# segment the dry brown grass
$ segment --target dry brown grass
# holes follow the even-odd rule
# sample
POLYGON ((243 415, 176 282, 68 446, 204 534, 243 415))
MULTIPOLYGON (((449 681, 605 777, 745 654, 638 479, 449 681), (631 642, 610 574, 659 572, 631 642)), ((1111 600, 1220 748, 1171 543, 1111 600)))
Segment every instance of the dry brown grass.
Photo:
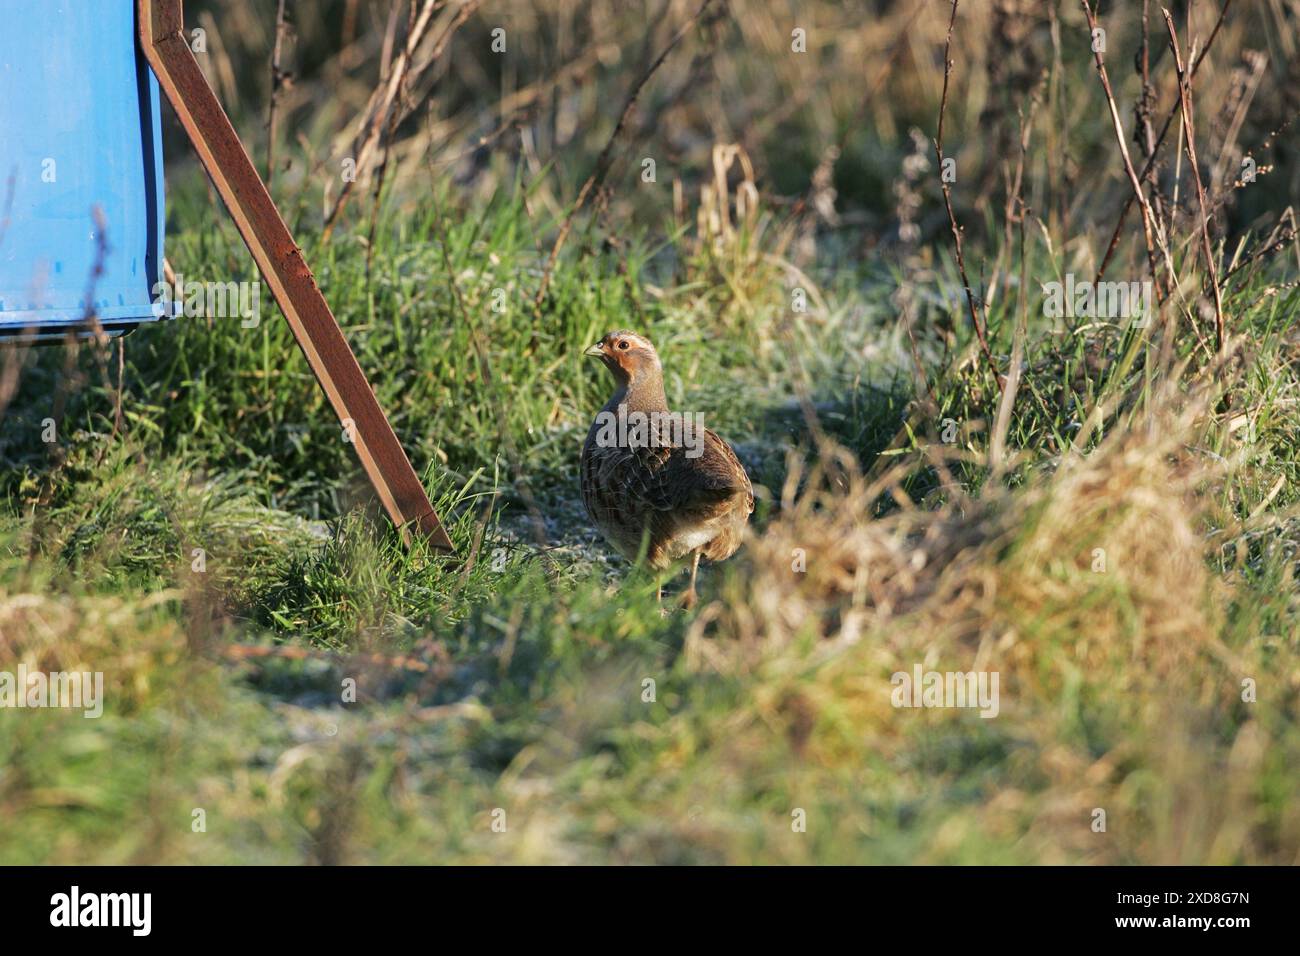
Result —
POLYGON ((712 757, 734 774, 761 773, 750 753, 770 752, 772 735, 786 738, 800 756, 791 787, 831 786, 832 768, 858 764, 866 781, 878 763, 901 772, 879 781, 891 790, 864 794, 868 802, 937 798, 957 778, 942 769, 908 772, 924 741, 979 737, 979 719, 969 712, 896 710, 890 704, 890 675, 920 664, 931 670, 996 671, 1001 678, 1002 710, 988 731, 1005 750, 985 802, 949 813, 920 862, 955 862, 979 840, 1015 840, 1012 857, 1048 862, 1295 862, 1274 848, 1295 847, 1300 808, 1291 803, 1280 818, 1261 813, 1260 789, 1294 745, 1284 716, 1300 685, 1293 665, 1273 658, 1263 637, 1233 647, 1225 643, 1231 585, 1209 571, 1207 528, 1223 522, 1218 496, 1236 465, 1203 453, 1215 396, 1204 390, 1187 397, 1170 391, 1086 456, 1066 456, 1056 469, 1013 491, 993 484, 974 497, 959 494, 935 511, 907 506, 872 520, 874 500, 893 485, 890 476, 870 485, 842 453, 805 475, 792 468, 779 517, 752 539, 724 597, 703 611, 688 635, 687 656, 702 672, 748 675, 758 689, 712 757), (1273 705, 1255 721, 1240 697, 1243 677, 1273 682, 1273 705), (1108 811, 1107 834, 1089 828, 1095 807, 1108 811), (806 573, 791 570, 799 548, 806 552, 806 573), (1104 571, 1093 551, 1104 548, 1104 571))

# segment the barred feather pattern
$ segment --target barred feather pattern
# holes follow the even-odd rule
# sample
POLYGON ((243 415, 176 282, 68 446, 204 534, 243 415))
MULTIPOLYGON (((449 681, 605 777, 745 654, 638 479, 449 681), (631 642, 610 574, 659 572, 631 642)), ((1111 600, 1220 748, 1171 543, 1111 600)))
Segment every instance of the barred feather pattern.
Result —
POLYGON ((684 445, 651 440, 640 447, 602 446, 597 442, 598 424, 593 424, 582 450, 580 472, 583 500, 590 518, 608 541, 629 560, 636 560, 644 547, 647 564, 659 571, 698 549, 703 557, 714 562, 728 558, 739 548, 754 501, 751 482, 732 448, 714 432, 704 428, 702 453, 693 459, 684 445))

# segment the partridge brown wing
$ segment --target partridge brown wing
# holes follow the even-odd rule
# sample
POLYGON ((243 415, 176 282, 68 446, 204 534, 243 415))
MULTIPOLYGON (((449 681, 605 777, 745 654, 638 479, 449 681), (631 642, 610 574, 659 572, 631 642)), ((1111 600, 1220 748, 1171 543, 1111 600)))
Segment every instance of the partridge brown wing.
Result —
POLYGON ((590 436, 582 454, 581 478, 584 501, 592 519, 625 555, 634 556, 640 548, 643 536, 649 531, 649 560, 657 566, 680 556, 683 547, 674 547, 693 535, 717 534, 717 521, 734 515, 741 527, 754 506, 750 480, 730 447, 711 430, 705 430, 702 454, 689 458, 687 447, 599 447, 590 436))

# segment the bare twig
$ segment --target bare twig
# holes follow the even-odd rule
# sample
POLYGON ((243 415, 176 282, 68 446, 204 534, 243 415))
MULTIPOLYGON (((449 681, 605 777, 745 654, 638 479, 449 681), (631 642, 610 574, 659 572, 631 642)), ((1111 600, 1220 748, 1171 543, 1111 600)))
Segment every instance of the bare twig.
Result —
POLYGON ((286 0, 278 0, 275 34, 271 66, 271 91, 269 103, 267 124, 268 132, 266 178, 266 186, 270 189, 275 169, 275 149, 277 138, 277 107, 280 96, 290 83, 290 74, 281 68, 281 59, 285 37, 288 31, 286 16, 286 0))
POLYGON ((1185 148, 1195 184, 1200 214, 1200 234, 1203 254, 1214 299, 1215 311, 1216 349, 1222 350, 1225 340, 1225 332, 1221 293, 1213 254, 1209 228, 1209 219, 1204 188, 1201 179, 1195 146, 1193 108, 1189 77, 1185 69, 1172 17, 1167 9, 1161 7, 1168 29, 1179 82, 1180 99, 1185 148))
MULTIPOLYGON (((1141 179, 1134 167, 1128 149, 1126 136, 1100 50, 1094 44, 1093 55, 1111 117, 1115 135, 1119 146, 1125 171, 1130 181, 1134 195, 1142 210, 1145 245, 1151 273, 1158 290, 1160 286, 1156 257, 1157 240, 1163 245, 1163 239, 1160 234, 1160 224, 1153 211, 1143 189, 1141 179)), ((1097 30, 1097 22, 1088 0, 1080 0, 1091 32, 1097 30)), ((1167 263, 1171 283, 1176 278, 1172 263, 1167 263)))
POLYGON ((943 141, 944 124, 951 71, 953 63, 951 59, 951 44, 958 4, 958 0, 952 0, 952 9, 947 31, 944 54, 944 75, 935 146, 942 191, 946 210, 954 240, 955 259, 966 296, 971 320, 982 352, 999 388, 1004 388, 1004 379, 998 371, 987 342, 984 325, 981 320, 974 293, 967 274, 962 245, 962 230, 957 221, 951 200, 950 187, 943 175, 944 165, 943 141))
POLYGON ((468 0, 459 9, 435 44, 429 56, 417 66, 412 66, 415 55, 428 33, 434 13, 444 5, 445 0, 425 0, 412 23, 402 50, 385 74, 385 81, 372 93, 359 131, 352 145, 351 157, 355 162, 355 176, 345 182, 326 219, 321 239, 328 239, 349 199, 354 186, 369 169, 388 121, 395 130, 415 107, 401 103, 403 92, 418 81, 419 77, 439 60, 453 34, 471 17, 481 4, 483 0, 468 0))
MULTIPOLYGON (((402 102, 402 92, 399 88, 398 98, 395 108, 390 110, 385 130, 380 140, 384 149, 375 177, 369 226, 366 244, 365 273, 365 287, 373 318, 372 271, 382 196, 397 127, 400 118, 402 102)), ((408 35, 415 29, 415 7, 412 3, 408 25, 408 35)))
POLYGON ((437 0, 425 0, 403 49, 395 64, 388 65, 383 74, 384 80, 372 93, 364 114, 364 118, 350 151, 350 157, 354 162, 354 176, 345 180, 341 190, 324 222, 321 240, 328 240, 339 217, 346 206, 355 183, 361 180, 368 169, 371 157, 377 145, 386 120, 403 83, 412 56, 425 35, 433 15, 439 5, 437 0))
POLYGON ((597 159, 595 169, 583 184, 575 201, 562 223, 543 270, 541 281, 534 302, 534 310, 539 312, 548 292, 551 275, 562 248, 571 230, 574 219, 586 203, 592 193, 603 181, 612 165, 614 148, 622 132, 636 107, 641 92, 650 79, 711 4, 714 0, 705 0, 695 13, 688 19, 654 60, 632 89, 614 129, 597 159))
MULTIPOLYGON (((1004 255, 1010 261, 1014 226, 1020 224, 1022 241, 1026 205, 1023 199, 1023 193, 1029 136, 1032 129, 1040 95, 1048 79, 1045 75, 1028 96, 1029 110, 1027 119, 1024 110, 1024 97, 1017 108, 1020 129, 1019 150, 1014 174, 1008 175, 1004 167, 1004 179, 1006 191, 1004 210, 1004 236, 993 266, 984 299, 986 310, 994 302, 1003 270, 1004 255)), ((1010 273, 1009 264, 1006 271, 1010 273)))
MULTIPOLYGON (((1117 247, 1128 214, 1136 197, 1130 194, 1122 207, 1113 233, 1096 275, 1096 281, 1100 282, 1117 247)), ((1145 181, 1155 164, 1159 151, 1179 110, 1179 103, 1175 102, 1168 112, 1160 133, 1155 140, 1139 178, 1145 181)), ((1196 57, 1191 68, 1189 82, 1194 78, 1219 33, 1233 0, 1224 0, 1220 15, 1204 47, 1196 57)), ((1095 25, 1095 20, 1089 11, 1090 25, 1095 25)))
POLYGON ((1296 237, 1297 233, 1294 229, 1289 228, 1281 232, 1277 238, 1271 240, 1264 246, 1244 257, 1236 264, 1229 269, 1220 280, 1221 284, 1226 282, 1244 268, 1255 262, 1289 246, 1296 237))
POLYGON ((1138 69, 1141 79, 1141 94, 1135 106, 1135 118, 1143 131, 1141 143, 1146 161, 1141 178, 1150 189, 1154 211, 1161 222, 1166 221, 1162 195, 1155 180, 1155 171, 1152 159, 1156 151, 1156 142, 1151 120, 1151 111, 1156 102, 1156 96, 1150 78, 1149 11, 1149 0, 1143 0, 1142 15, 1142 40, 1138 58, 1138 69))

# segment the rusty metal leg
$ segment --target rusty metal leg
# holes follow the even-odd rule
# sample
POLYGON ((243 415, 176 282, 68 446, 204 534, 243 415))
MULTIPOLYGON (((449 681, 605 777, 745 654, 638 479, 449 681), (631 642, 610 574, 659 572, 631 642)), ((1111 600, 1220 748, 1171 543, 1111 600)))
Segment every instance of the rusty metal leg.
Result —
POLYGON ((205 79, 185 37, 181 0, 137 0, 139 40, 144 54, 266 280, 312 370, 342 423, 351 420, 358 456, 389 517, 407 539, 413 531, 438 548, 453 548, 420 482, 371 389, 299 249, 232 126, 205 79))

